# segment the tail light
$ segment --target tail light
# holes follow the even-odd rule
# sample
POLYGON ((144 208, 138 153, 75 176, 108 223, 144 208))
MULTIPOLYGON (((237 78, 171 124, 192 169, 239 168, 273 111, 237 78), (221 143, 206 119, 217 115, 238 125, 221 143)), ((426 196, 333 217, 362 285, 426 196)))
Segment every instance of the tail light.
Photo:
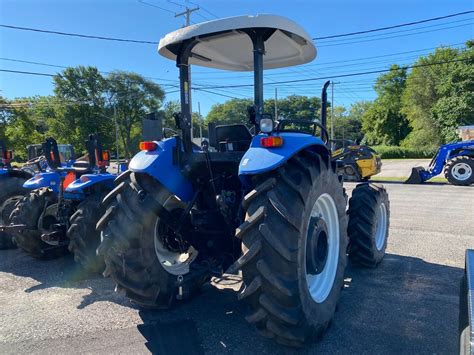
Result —
POLYGON ((156 150, 158 146, 157 143, 150 141, 146 141, 144 142, 140 142, 139 146, 140 150, 145 151, 152 151, 156 150))
POLYGON ((266 148, 279 147, 283 145, 283 138, 279 136, 269 136, 265 137, 262 137, 260 143, 261 141, 261 146, 266 148))
POLYGON ((109 151, 105 150, 102 153, 102 160, 106 161, 110 161, 110 155, 109 151))

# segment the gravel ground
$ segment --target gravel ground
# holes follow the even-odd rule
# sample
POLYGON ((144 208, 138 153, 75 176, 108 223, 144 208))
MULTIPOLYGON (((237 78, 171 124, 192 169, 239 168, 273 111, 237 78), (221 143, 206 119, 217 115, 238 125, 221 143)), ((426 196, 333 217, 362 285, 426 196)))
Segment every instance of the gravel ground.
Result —
MULTIPOLYGON (((257 335, 244 319, 245 307, 237 302, 235 290, 239 288, 239 280, 232 276, 222 280, 215 280, 215 287, 209 285, 199 297, 171 311, 140 311, 129 304, 125 298, 113 292, 113 283, 108 279, 88 278, 77 269, 70 257, 49 261, 34 260, 17 250, 0 251, 0 354, 35 353, 148 353, 148 349, 157 349, 164 343, 173 343, 178 347, 188 344, 187 353, 252 353, 269 354, 293 352, 257 335)), ((474 187, 457 187, 443 184, 407 185, 387 183, 391 201, 391 216, 390 237, 386 257, 378 269, 370 270, 351 267, 347 270, 346 285, 333 324, 321 341, 304 349, 299 353, 402 353, 451 354, 456 352, 458 307, 458 292, 466 248, 474 248, 474 187)), ((349 191, 355 185, 347 184, 349 191)))

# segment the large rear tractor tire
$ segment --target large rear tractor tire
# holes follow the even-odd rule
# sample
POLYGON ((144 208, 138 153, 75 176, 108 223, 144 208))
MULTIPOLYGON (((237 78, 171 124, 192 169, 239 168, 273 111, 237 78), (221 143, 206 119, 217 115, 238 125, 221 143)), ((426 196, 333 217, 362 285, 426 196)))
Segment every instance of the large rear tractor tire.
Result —
POLYGON ((102 241, 97 252, 104 257, 106 268, 103 276, 111 276, 117 285, 116 290, 121 291, 136 304, 145 308, 165 309, 170 307, 177 299, 181 299, 180 291, 186 290, 187 297, 197 291, 208 278, 194 272, 192 267, 199 253, 189 245, 187 251, 182 254, 175 246, 176 240, 171 230, 167 226, 154 212, 156 202, 160 203, 171 213, 179 214, 186 206, 160 184, 147 175, 131 173, 110 193, 106 196, 103 203, 108 207, 106 212, 97 224, 97 229, 102 231, 102 241))
POLYGON ((105 209, 101 204, 104 194, 95 194, 89 196, 79 204, 76 211, 70 218, 70 226, 67 233, 69 240, 68 250, 74 255, 75 261, 79 263, 85 270, 91 273, 100 273, 104 271, 105 265, 102 256, 98 256, 96 251, 100 243, 100 232, 96 230, 96 224, 105 211, 105 209))
POLYGON ((242 240, 242 255, 236 263, 236 267, 242 270, 244 287, 238 298, 247 302, 252 310, 251 314, 246 317, 247 321, 255 326, 262 335, 273 338, 279 343, 290 346, 302 346, 305 342, 318 339, 328 327, 334 315, 344 279, 344 272, 347 262, 347 230, 346 197, 334 167, 327 158, 315 153, 304 152, 290 160, 282 167, 272 173, 254 177, 255 189, 245 196, 243 206, 246 211, 245 221, 237 231, 236 236, 242 240))
POLYGON ((349 216, 348 234, 350 242, 348 252, 350 260, 355 263, 368 267, 375 267, 381 262, 385 254, 389 233, 390 205, 387 192, 384 187, 366 183, 357 185, 353 191, 352 196, 349 202, 349 208, 348 212, 349 216))
POLYGON ((474 158, 466 156, 459 156, 452 159, 448 160, 445 166, 444 170, 444 174, 446 178, 450 183, 454 185, 467 186, 474 183, 474 158))
MULTIPOLYGON (((10 216, 15 206, 22 198, 28 190, 24 189, 23 185, 26 179, 18 177, 5 177, 1 179, 0 198, 0 225, 6 225, 10 224, 10 216)), ((16 246, 13 241, 13 235, 4 232, 0 232, 0 250, 16 248, 16 246)))
POLYGON ((35 258, 46 259, 54 258, 62 255, 67 252, 67 248, 52 246, 42 241, 41 236, 44 232, 48 231, 50 226, 57 223, 56 217, 57 205, 57 196, 50 188, 41 188, 32 191, 23 198, 16 206, 11 215, 11 223, 16 224, 22 224, 26 225, 26 230, 14 236, 14 240, 18 247, 22 249, 27 253, 35 258))

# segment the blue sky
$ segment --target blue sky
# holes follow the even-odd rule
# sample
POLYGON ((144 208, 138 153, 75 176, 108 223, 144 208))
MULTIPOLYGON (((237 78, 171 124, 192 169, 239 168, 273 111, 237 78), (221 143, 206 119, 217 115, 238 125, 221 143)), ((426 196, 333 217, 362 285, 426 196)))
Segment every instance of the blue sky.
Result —
MULTIPOLYGON (((192 22, 201 22, 210 19, 248 14, 268 13, 286 16, 300 24, 314 37, 357 31, 425 19, 474 9, 472 0, 335 0, 329 1, 291 0, 238 0, 192 0, 204 8, 192 16, 192 22)), ((174 3, 195 6, 188 0, 145 0, 170 11, 158 9, 132 0, 3 0, 0 3, 0 23, 4 24, 86 34, 156 41, 165 34, 182 26, 184 22, 183 18, 176 19, 171 12, 178 12, 183 9, 174 3)), ((473 18, 471 14, 395 30, 351 37, 345 39, 317 41, 318 58, 308 65, 285 69, 266 71, 266 82, 325 76, 388 68, 391 63, 407 64, 413 62, 418 55, 429 53, 428 49, 443 45, 461 46, 467 39, 474 38, 473 18)), ((4 69, 50 73, 57 73, 58 68, 9 61, 4 58, 67 66, 94 65, 102 71, 127 70, 158 79, 160 83, 171 85, 178 83, 178 73, 173 62, 159 56, 154 45, 112 42, 51 35, 0 28, 0 68, 4 69)), ((0 73, 0 94, 9 98, 27 96, 52 94, 52 78, 0 73)), ((371 87, 376 75, 335 79, 335 105, 347 105, 359 100, 371 100, 375 96, 371 87)), ((193 83, 204 85, 248 84, 252 82, 250 73, 232 73, 193 67, 193 83)), ((292 94, 319 95, 323 80, 303 84, 277 85, 280 97, 292 94)), ((199 101, 204 115, 213 103, 226 101, 226 97, 196 91, 193 96, 194 111, 199 101)), ((251 88, 219 89, 220 94, 241 98, 252 96, 251 88)), ((266 97, 273 97, 275 86, 267 85, 265 92, 266 97)), ((166 100, 178 99, 177 93, 169 93, 166 100)), ((171 86, 162 86, 167 91, 175 91, 171 86)))

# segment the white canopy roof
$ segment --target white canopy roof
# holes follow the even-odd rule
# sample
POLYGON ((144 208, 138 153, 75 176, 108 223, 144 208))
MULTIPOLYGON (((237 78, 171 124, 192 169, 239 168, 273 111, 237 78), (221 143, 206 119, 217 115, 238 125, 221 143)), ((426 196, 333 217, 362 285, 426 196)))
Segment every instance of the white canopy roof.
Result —
POLYGON ((254 16, 238 16, 201 23, 180 29, 170 33, 161 39, 158 48, 159 54, 169 59, 176 60, 176 54, 172 52, 172 47, 185 40, 197 37, 199 42, 192 50, 193 56, 189 60, 190 64, 235 71, 253 71, 253 47, 250 37, 239 30, 254 28, 268 28, 276 30, 265 43, 264 69, 277 68, 298 65, 312 61, 316 56, 316 49, 310 36, 306 31, 294 22, 284 17, 266 14, 254 16), (217 35, 212 36, 213 32, 217 35))

